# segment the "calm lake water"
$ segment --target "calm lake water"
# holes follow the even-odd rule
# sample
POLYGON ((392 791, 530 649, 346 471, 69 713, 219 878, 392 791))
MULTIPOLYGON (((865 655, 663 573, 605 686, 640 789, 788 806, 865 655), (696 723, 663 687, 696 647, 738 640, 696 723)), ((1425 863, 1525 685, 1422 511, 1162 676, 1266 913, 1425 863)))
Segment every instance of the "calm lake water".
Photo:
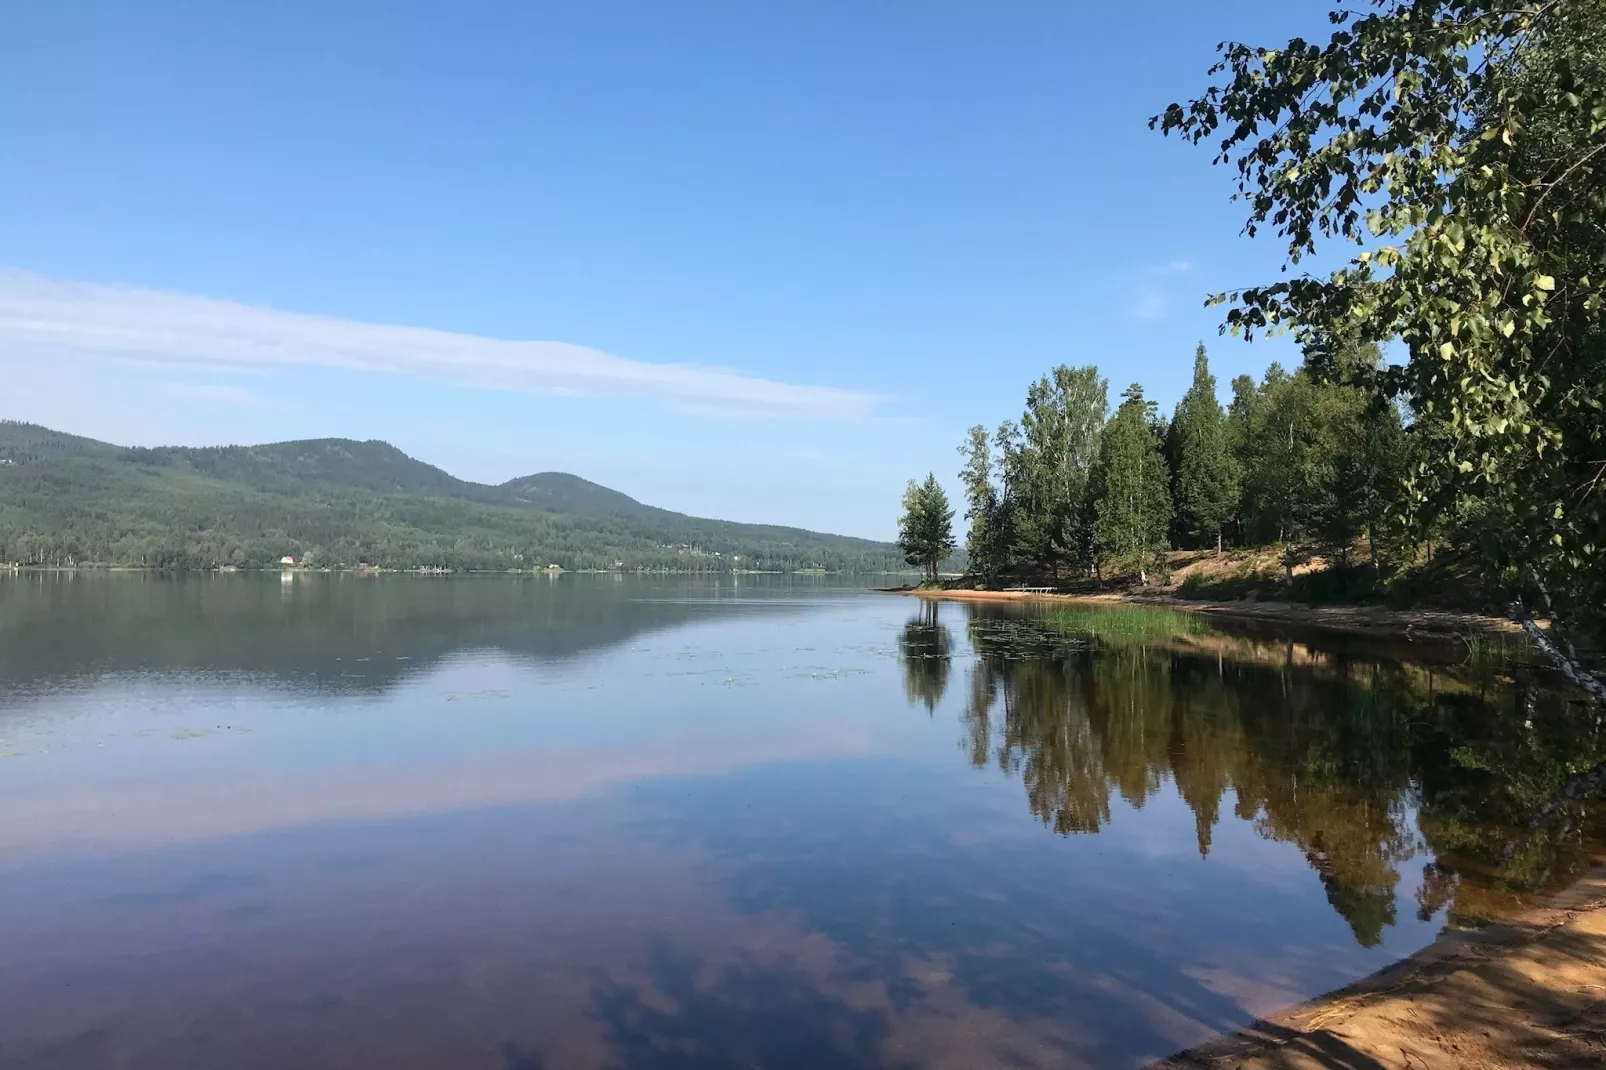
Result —
POLYGON ((0 579, 0 1067, 448 1069, 1133 1066, 1366 974, 1460 926, 1503 914, 1590 864, 1594 831, 1514 841, 1504 825, 1603 743, 1594 714, 1464 650, 1424 666, 1362 648, 1212 630, 1186 617, 1083 610, 1050 615, 922 604, 823 578, 403 578, 16 574, 0 579))

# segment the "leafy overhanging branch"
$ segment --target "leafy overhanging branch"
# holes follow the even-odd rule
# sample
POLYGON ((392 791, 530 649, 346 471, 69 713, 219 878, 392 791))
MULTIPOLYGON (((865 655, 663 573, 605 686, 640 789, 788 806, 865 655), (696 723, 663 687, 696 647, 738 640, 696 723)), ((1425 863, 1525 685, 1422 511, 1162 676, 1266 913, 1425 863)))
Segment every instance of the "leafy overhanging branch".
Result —
POLYGON ((1235 165, 1237 197, 1250 205, 1246 234, 1268 227, 1287 242, 1285 271, 1331 241, 1356 247, 1345 264, 1324 278, 1308 275, 1221 294, 1214 300, 1230 305, 1223 329, 1250 338, 1270 330, 1290 330, 1310 349, 1345 339, 1402 342, 1409 359, 1366 378, 1367 390, 1408 403, 1425 458, 1406 479, 1413 510, 1426 517, 1457 517, 1478 530, 1489 577, 1513 592, 1513 613, 1554 664, 1599 701, 1606 692, 1599 676, 1533 625, 1522 595, 1531 582, 1544 593, 1553 624, 1600 642, 1606 635, 1606 513, 1600 496, 1577 493, 1601 472, 1606 363, 1602 309, 1606 288, 1606 2, 1596 0, 1492 3, 1487 0, 1375 0, 1369 12, 1334 11, 1332 36, 1324 46, 1295 39, 1279 50, 1228 42, 1210 76, 1223 80, 1188 105, 1173 104, 1150 122, 1165 133, 1217 145, 1216 163, 1235 165))

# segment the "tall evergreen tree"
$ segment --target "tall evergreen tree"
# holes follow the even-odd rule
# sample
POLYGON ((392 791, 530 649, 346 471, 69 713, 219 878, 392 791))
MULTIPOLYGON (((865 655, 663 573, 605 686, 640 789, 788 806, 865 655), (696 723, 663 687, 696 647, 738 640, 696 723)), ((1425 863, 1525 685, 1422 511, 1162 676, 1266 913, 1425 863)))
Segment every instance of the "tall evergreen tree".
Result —
POLYGON ((1226 415, 1217 399, 1215 377, 1210 374, 1205 346, 1201 343, 1196 350, 1192 385, 1178 405, 1172 426, 1175 449, 1177 511, 1183 536, 1197 543, 1214 540, 1219 554, 1224 531, 1236 511, 1239 498, 1239 471, 1230 447, 1226 415))
POLYGON ((897 542, 909 564, 921 566, 930 581, 937 581, 941 562, 955 547, 951 524, 953 515, 945 492, 932 473, 921 483, 909 480, 903 499, 903 513, 897 542))
POLYGON ((1328 395, 1326 409, 1336 450, 1333 463, 1335 485, 1325 526, 1326 542, 1346 564, 1356 543, 1364 536, 1372 568, 1379 569, 1378 545, 1386 526, 1400 531, 1408 504, 1404 486, 1410 445, 1399 406, 1369 388, 1382 367, 1382 353, 1377 345, 1347 343, 1338 345, 1315 344, 1306 350, 1306 373, 1321 381, 1328 395))
POLYGON ((1261 538, 1274 538, 1283 546, 1286 577, 1292 580, 1293 566, 1303 558, 1312 541, 1321 538, 1335 505, 1339 429, 1335 418, 1334 395, 1303 370, 1291 376, 1275 362, 1268 369, 1254 405, 1249 431, 1250 470, 1245 490, 1254 525, 1261 538))
POLYGON ((1006 526, 1001 515, 1002 496, 995 482, 991 440, 984 425, 976 425, 969 429, 965 442, 958 449, 964 461, 960 476, 965 492, 967 504, 965 516, 970 523, 965 542, 972 572, 989 580, 994 579, 1007 564, 1006 526))
POLYGON ((1172 546, 1177 547, 1191 545, 1191 541, 1183 525, 1180 509, 1180 462, 1182 451, 1181 428, 1174 412, 1171 420, 1165 422, 1160 438, 1162 452, 1167 468, 1168 486, 1172 504, 1172 518, 1170 540, 1172 546))
POLYGON ((1341 527, 1351 540, 1364 536, 1370 565, 1375 572, 1380 566, 1380 544, 1395 544, 1406 528, 1410 503, 1404 485, 1411 454, 1411 440, 1404 427, 1398 405, 1377 396, 1361 400, 1352 433, 1345 436, 1337 461, 1337 498, 1346 514, 1341 527))
POLYGON ((1036 564, 1028 548, 1030 540, 1021 533, 1032 526, 1025 515, 1030 511, 1025 488, 1029 482, 1029 465, 1019 426, 1013 420, 1005 420, 997 427, 992 440, 992 457, 999 484, 998 502, 993 521, 993 546, 1000 573, 1022 564, 1036 564))
POLYGON ((1145 401, 1140 384, 1134 384, 1125 391, 1122 404, 1104 428, 1091 491, 1094 506, 1093 545, 1099 560, 1113 566, 1137 568, 1140 582, 1147 584, 1149 569, 1161 562, 1167 548, 1172 511, 1165 462, 1156 432, 1153 405, 1145 401))
POLYGON ((1240 545, 1247 544, 1252 540, 1250 521, 1247 506, 1247 491, 1253 462, 1252 443, 1252 416, 1259 397, 1256 383, 1251 375, 1243 374, 1233 378, 1231 385, 1233 396, 1226 415, 1226 436, 1228 449, 1239 478, 1239 492, 1231 522, 1236 540, 1240 545))

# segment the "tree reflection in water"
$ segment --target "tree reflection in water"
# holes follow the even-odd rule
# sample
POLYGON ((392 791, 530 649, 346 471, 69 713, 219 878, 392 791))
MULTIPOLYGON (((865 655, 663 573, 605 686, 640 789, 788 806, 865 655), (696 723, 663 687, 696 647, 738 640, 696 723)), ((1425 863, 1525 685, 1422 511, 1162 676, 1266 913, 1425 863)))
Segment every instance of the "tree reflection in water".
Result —
POLYGON ((911 705, 922 704, 931 715, 947 689, 951 668, 953 643, 952 633, 939 621, 940 602, 921 599, 919 612, 902 629, 898 642, 900 658, 904 671, 905 692, 911 705))
MULTIPOLYGON (((965 631, 975 654, 961 719, 964 751, 978 768, 991 764, 1021 778, 1031 812, 1056 834, 1095 833, 1111 821, 1112 795, 1139 809, 1169 781, 1195 816, 1199 853, 1208 856, 1224 807, 1267 839, 1295 844, 1321 879, 1328 899, 1363 946, 1376 946, 1394 919, 1403 867, 1426 858, 1416 906, 1424 919, 1447 907, 1451 924, 1469 924, 1504 915, 1588 866, 1602 830, 1598 821, 1576 820, 1513 840, 1524 819, 1570 773, 1601 760, 1606 744, 1595 710, 1545 687, 1522 665, 1473 677, 1377 656, 1224 634, 1190 623, 1179 630, 1126 613, 1125 623, 1085 610, 1025 616, 972 607, 965 631)), ((952 657, 949 638, 926 603, 900 642, 909 694, 934 711, 946 688, 952 657)))

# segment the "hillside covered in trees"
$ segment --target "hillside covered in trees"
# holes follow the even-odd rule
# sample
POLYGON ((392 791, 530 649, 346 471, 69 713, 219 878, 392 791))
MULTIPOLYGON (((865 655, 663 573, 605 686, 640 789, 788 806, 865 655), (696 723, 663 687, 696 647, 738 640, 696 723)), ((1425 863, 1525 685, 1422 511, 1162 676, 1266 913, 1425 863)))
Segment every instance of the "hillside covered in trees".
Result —
POLYGON ((305 566, 507 570, 560 566, 567 569, 778 570, 884 571, 902 568, 899 553, 889 544, 798 529, 696 518, 643 504, 623 494, 566 473, 540 473, 492 486, 463 481, 381 442, 331 439, 210 448, 125 448, 9 420, 0 424, 0 562, 28 565, 111 565, 182 569, 275 567, 285 555, 305 566))

